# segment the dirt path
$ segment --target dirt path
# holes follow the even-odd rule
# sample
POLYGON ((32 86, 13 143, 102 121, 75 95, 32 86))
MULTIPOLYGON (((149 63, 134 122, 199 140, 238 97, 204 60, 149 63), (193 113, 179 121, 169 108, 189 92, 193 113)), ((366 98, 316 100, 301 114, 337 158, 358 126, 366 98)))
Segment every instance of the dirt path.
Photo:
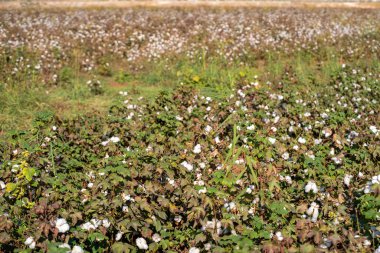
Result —
MULTIPOLYGON (((366 3, 360 2, 318 2, 296 1, 119 1, 115 0, 101 1, 79 1, 67 0, 65 1, 39 1, 36 6, 39 8, 100 8, 104 7, 121 8, 144 7, 197 7, 201 6, 216 7, 279 7, 302 8, 349 8, 372 9, 380 9, 380 2, 375 3, 373 2, 366 3)), ((7 2, 0 2, 0 9, 18 9, 25 8, 25 5, 21 4, 20 1, 11 1, 7 2)))

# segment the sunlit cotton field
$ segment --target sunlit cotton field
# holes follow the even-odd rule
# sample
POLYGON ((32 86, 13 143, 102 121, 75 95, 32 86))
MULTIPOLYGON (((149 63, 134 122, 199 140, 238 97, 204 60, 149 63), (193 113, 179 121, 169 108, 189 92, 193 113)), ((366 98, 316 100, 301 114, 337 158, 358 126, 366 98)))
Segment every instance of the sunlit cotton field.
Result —
POLYGON ((380 8, 348 8, 208 7, 195 5, 170 7, 90 8, 48 8, 0 9, 0 252, 183 252, 187 253, 214 252, 363 252, 380 253, 380 8))

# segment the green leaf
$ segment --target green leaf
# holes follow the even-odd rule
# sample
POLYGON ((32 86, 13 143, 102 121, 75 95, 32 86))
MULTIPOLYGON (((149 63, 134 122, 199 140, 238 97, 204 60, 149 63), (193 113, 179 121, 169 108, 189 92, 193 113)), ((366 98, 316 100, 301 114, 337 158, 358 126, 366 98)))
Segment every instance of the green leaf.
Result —
POLYGON ((129 253, 131 250, 131 246, 128 244, 123 243, 119 242, 116 243, 111 246, 111 252, 114 253, 129 253))
POLYGON ((17 188, 17 184, 15 183, 7 183, 6 188, 6 192, 10 192, 9 193, 13 191, 17 188))
POLYGON ((27 167, 23 169, 22 173, 28 181, 31 181, 36 171, 34 168, 27 167))

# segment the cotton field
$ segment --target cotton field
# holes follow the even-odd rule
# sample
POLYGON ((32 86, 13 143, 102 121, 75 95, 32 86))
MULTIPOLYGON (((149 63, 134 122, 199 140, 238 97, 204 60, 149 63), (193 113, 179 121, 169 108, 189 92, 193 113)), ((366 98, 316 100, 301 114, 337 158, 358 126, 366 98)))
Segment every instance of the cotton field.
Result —
POLYGON ((380 9, 264 8, 166 8, 5 10, 0 11, 0 155, 0 252, 7 252, 269 252, 380 252, 380 60, 380 9))

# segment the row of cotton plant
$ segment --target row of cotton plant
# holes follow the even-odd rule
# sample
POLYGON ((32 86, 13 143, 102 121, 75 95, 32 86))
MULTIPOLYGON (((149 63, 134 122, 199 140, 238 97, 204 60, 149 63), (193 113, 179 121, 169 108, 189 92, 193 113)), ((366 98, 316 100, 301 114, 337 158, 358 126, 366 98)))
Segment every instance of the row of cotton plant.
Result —
MULTIPOLYGON (((205 57, 220 57, 231 63, 238 61, 248 63, 243 59, 249 58, 252 51, 260 55, 269 51, 292 53, 304 50, 317 53, 326 46, 334 46, 338 44, 342 53, 348 57, 354 56, 365 59, 367 53, 376 53, 379 48, 379 41, 370 34, 377 34, 379 15, 376 10, 346 10, 338 12, 331 10, 304 10, 278 9, 268 12, 264 10, 239 9, 227 11, 203 9, 192 10, 164 9, 152 10, 137 9, 119 10, 73 10, 57 13, 53 11, 2 11, 0 26, 0 52, 11 55, 4 62, 8 75, 1 77, 2 81, 6 82, 26 76, 43 76, 43 81, 50 84, 65 84, 69 73, 63 69, 68 66, 78 68, 84 72, 92 73, 95 71, 108 77, 112 71, 110 59, 117 57, 118 61, 123 59, 130 65, 134 65, 136 70, 140 69, 141 60, 151 61, 170 60, 172 55, 184 55, 195 62, 205 57), (358 51, 359 44, 367 49, 358 51), (19 49, 24 53, 16 53, 19 49)), ((100 92, 98 81, 93 81, 89 84, 92 91, 96 93, 100 92)))

